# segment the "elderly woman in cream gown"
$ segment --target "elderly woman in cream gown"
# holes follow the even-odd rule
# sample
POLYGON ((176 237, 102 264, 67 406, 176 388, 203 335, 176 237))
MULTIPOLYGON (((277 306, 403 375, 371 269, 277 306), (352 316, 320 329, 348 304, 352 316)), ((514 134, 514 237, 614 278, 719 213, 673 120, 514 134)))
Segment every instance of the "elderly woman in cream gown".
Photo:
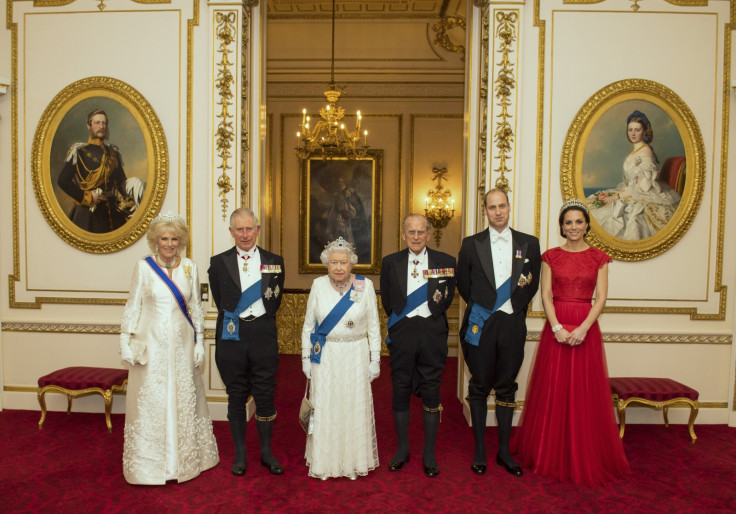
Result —
POLYGON ((351 268, 358 260, 351 243, 341 237, 327 245, 320 258, 328 269, 328 275, 314 280, 307 303, 306 314, 302 332, 302 367, 307 378, 311 378, 310 395, 314 407, 313 432, 307 436, 305 456, 309 470, 309 476, 325 480, 334 477, 347 477, 355 480, 358 475, 365 475, 379 465, 371 383, 380 374, 380 351, 381 339, 376 295, 372 281, 351 273, 351 268))
POLYGON ((130 365, 126 397, 126 412, 124 433, 123 472, 127 483, 152 485, 165 484, 167 480, 187 481, 219 463, 219 454, 208 409, 201 375, 198 367, 204 360, 203 329, 204 316, 199 297, 199 282, 196 264, 178 253, 187 245, 188 231, 182 218, 170 212, 152 219, 147 236, 153 255, 138 261, 134 269, 129 296, 122 315, 120 348, 121 358, 130 365))
POLYGON ((659 170, 657 159, 650 145, 653 135, 651 124, 645 115, 639 111, 634 111, 627 119, 627 137, 634 146, 633 150, 626 158, 623 165, 623 181, 615 189, 596 193, 585 199, 590 206, 590 213, 604 230, 610 234, 621 239, 634 241, 652 237, 672 219, 679 205, 681 198, 679 194, 658 178, 659 170))

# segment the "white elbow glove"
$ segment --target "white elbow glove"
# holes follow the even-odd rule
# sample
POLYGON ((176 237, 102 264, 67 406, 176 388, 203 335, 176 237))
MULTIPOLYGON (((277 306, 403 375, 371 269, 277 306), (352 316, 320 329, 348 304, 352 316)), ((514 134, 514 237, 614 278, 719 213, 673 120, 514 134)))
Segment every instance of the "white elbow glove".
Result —
POLYGON ((201 334, 197 334, 197 341, 194 347, 194 366, 199 367, 203 363, 204 359, 204 353, 205 355, 203 340, 203 334, 199 333, 201 334))
POLYGON ((121 332, 120 337, 120 349, 121 359, 125 362, 132 366, 134 365, 133 356, 132 351, 130 347, 130 343, 131 333, 121 332))
POLYGON ((372 383, 372 381, 379 377, 380 373, 380 352, 375 352, 371 351, 371 360, 368 368, 369 374, 369 379, 372 383))
POLYGON ((302 347, 302 369, 307 379, 311 379, 311 348, 302 347))

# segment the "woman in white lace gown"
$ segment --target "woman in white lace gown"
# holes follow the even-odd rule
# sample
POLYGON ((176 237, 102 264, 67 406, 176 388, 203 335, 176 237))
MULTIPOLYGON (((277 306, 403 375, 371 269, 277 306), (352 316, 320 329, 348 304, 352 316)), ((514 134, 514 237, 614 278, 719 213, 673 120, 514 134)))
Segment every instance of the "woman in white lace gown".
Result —
POLYGON ((188 231, 182 218, 172 212, 154 217, 148 232, 148 242, 154 254, 136 263, 127 302, 122 315, 120 348, 122 359, 130 365, 126 397, 126 413, 124 433, 123 470, 127 483, 152 485, 165 484, 167 480, 187 481, 219 463, 219 455, 208 410, 201 374, 198 367, 204 360, 203 331, 204 316, 199 297, 199 282, 196 264, 178 253, 188 242, 188 231), (170 281, 171 287, 165 282, 164 277, 170 281))
POLYGON ((307 378, 311 378, 310 395, 314 408, 313 433, 307 436, 305 456, 310 476, 323 479, 334 477, 347 477, 354 480, 359 475, 365 475, 379 465, 371 383, 380 374, 380 350, 381 340, 376 295, 371 281, 350 272, 357 259, 353 245, 341 237, 327 245, 320 258, 328 269, 328 275, 314 279, 308 300, 302 335, 302 354, 303 370, 307 378), (330 318, 339 320, 330 331, 330 319, 325 320, 333 309, 340 310, 343 304, 347 309, 341 317, 332 314, 330 318))
POLYGON ((627 136, 634 148, 623 163, 623 182, 618 185, 616 189, 595 193, 586 199, 591 208, 590 213, 604 230, 613 236, 626 240, 634 241, 654 236, 660 230, 673 218, 681 199, 680 195, 667 184, 659 179, 659 164, 650 144, 653 138, 653 131, 650 123, 645 114, 635 110, 627 119, 627 136))

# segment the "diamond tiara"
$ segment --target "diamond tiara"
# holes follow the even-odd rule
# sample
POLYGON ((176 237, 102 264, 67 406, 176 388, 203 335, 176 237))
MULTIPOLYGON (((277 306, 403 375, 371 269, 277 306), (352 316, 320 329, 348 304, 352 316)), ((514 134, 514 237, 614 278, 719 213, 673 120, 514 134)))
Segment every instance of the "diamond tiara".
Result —
POLYGON ((158 223, 165 222, 178 222, 186 226, 186 223, 183 217, 179 216, 178 214, 171 210, 165 213, 160 213, 155 217, 151 221, 150 225, 152 226, 158 223))
POLYGON ((330 242, 325 246, 325 250, 331 253, 333 251, 347 251, 355 254, 355 246, 351 243, 346 240, 341 236, 335 240, 330 242))
POLYGON ((585 214, 590 214, 587 205, 582 201, 576 198, 572 198, 564 202, 560 210, 560 215, 566 210, 572 207, 576 207, 581 209, 587 213, 585 214))

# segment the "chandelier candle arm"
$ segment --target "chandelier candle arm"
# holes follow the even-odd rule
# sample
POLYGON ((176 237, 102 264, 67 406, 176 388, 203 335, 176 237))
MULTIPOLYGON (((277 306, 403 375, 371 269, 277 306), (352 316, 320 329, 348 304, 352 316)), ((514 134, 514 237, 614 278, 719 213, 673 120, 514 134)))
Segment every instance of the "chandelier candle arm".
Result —
POLYGON ((444 188, 441 183, 442 180, 446 180, 447 168, 442 169, 433 168, 433 177, 432 182, 436 181, 435 188, 428 191, 428 195, 425 199, 425 216, 433 227, 436 246, 439 246, 442 233, 442 229, 446 227, 454 215, 454 200, 451 196, 451 191, 444 188))

